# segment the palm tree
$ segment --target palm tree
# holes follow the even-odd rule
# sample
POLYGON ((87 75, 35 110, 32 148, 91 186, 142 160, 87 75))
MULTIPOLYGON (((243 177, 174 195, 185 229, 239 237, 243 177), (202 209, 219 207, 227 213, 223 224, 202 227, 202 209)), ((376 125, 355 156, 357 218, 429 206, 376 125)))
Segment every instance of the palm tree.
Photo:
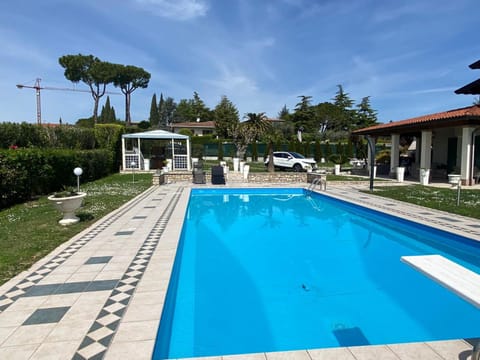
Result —
MULTIPOLYGON (((264 112, 260 113, 248 113, 244 116, 247 120, 244 123, 247 129, 250 134, 251 139, 248 143, 256 141, 272 132, 272 125, 268 118, 264 112)), ((270 166, 272 166, 271 172, 273 172, 273 156, 272 147, 269 143, 271 156, 269 163, 269 172, 270 170, 270 166)))
POLYGON ((274 143, 276 143, 283 138, 283 136, 282 132, 278 129, 272 127, 272 130, 267 132, 263 136, 263 140, 267 143, 268 149, 268 155, 269 159, 267 168, 268 172, 272 173, 275 171, 273 155, 274 149, 274 143))
POLYGON ((234 143, 237 149, 237 157, 243 159, 248 145, 270 131, 271 125, 266 116, 265 113, 249 113, 245 115, 246 120, 245 121, 232 124, 229 129, 229 135, 232 136, 234 143))
POLYGON ((243 122, 252 132, 255 137, 254 140, 256 140, 262 135, 266 133, 271 130, 271 124, 264 112, 260 113, 248 113, 245 115, 246 121, 243 122))

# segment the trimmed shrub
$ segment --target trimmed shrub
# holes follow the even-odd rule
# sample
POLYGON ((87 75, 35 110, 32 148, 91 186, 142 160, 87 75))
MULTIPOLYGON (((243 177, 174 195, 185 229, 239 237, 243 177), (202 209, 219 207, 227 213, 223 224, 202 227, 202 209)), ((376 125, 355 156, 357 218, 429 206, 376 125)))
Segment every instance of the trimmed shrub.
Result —
POLYGON ((314 150, 315 155, 314 157, 317 162, 320 162, 322 157, 323 157, 323 153, 321 147, 320 141, 317 139, 314 146, 315 148, 315 152, 314 150))
POLYGON ((224 152, 223 145, 222 141, 219 141, 218 144, 218 160, 221 161, 223 160, 224 156, 224 152))
POLYGON ((257 143, 255 140, 251 145, 252 150, 251 153, 252 161, 256 162, 257 160, 258 162, 258 150, 257 143))
POLYGON ((72 170, 79 165, 83 170, 82 181, 90 181, 109 175, 113 166, 113 152, 106 150, 94 150, 84 151, 49 149, 19 149, 15 150, 0 150, 0 209, 28 200, 37 195, 47 194, 66 187, 75 186, 76 178, 72 170))
POLYGON ((15 123, 0 123, 0 148, 7 149, 12 146, 24 148, 30 147, 51 148, 85 149, 93 149, 96 147, 95 134, 93 129, 77 127, 76 126, 64 125, 51 127, 43 126, 39 126, 35 124, 23 123, 19 124, 15 123))

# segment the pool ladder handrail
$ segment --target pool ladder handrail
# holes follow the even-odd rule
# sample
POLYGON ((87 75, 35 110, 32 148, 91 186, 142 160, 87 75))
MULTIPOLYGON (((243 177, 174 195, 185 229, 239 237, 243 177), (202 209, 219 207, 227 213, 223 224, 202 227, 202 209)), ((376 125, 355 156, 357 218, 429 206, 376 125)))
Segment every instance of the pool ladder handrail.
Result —
POLYGON ((320 190, 322 190, 326 191, 327 184, 326 179, 326 175, 324 179, 324 177, 320 176, 321 177, 316 177, 316 178, 312 180, 312 182, 309 186, 307 190, 309 193, 310 195, 318 184, 319 186, 320 184, 320 190))

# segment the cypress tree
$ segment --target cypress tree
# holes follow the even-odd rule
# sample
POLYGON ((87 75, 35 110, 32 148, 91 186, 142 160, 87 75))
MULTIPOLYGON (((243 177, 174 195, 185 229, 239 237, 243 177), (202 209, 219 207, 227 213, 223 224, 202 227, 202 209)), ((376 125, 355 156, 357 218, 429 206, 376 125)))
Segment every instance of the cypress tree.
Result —
POLYGON ((160 121, 159 110, 157 106, 157 101, 155 92, 152 97, 149 120, 151 125, 151 126, 155 128, 158 127, 160 121))
POLYGON ((115 111, 114 110, 113 106, 110 105, 110 100, 108 95, 105 103, 102 107, 100 115, 98 119, 99 124, 100 123, 111 123, 116 121, 115 111))
POLYGON ((97 120, 98 123, 105 123, 106 121, 107 112, 106 111, 105 105, 103 105, 101 109, 100 115, 99 116, 97 120))
POLYGON ((220 139, 218 142, 218 160, 221 161, 222 161, 224 156, 223 143, 220 139))
POLYGON ((117 120, 116 114, 114 109, 112 105, 110 113, 110 122, 116 122, 117 120))

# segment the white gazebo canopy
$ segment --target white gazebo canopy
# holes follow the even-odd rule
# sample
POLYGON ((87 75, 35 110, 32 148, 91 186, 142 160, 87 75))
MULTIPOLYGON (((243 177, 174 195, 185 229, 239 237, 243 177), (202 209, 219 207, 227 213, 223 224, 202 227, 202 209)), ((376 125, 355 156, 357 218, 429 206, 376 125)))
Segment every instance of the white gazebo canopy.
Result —
POLYGON ((150 170, 149 159, 145 159, 142 153, 141 140, 163 140, 168 141, 168 145, 165 146, 169 157, 165 159, 169 165, 169 170, 191 170, 190 161, 190 140, 189 136, 170 132, 163 130, 155 130, 151 131, 127 134, 122 135, 122 169, 150 170), (127 149, 126 142, 127 139, 133 141, 132 149, 127 149))

